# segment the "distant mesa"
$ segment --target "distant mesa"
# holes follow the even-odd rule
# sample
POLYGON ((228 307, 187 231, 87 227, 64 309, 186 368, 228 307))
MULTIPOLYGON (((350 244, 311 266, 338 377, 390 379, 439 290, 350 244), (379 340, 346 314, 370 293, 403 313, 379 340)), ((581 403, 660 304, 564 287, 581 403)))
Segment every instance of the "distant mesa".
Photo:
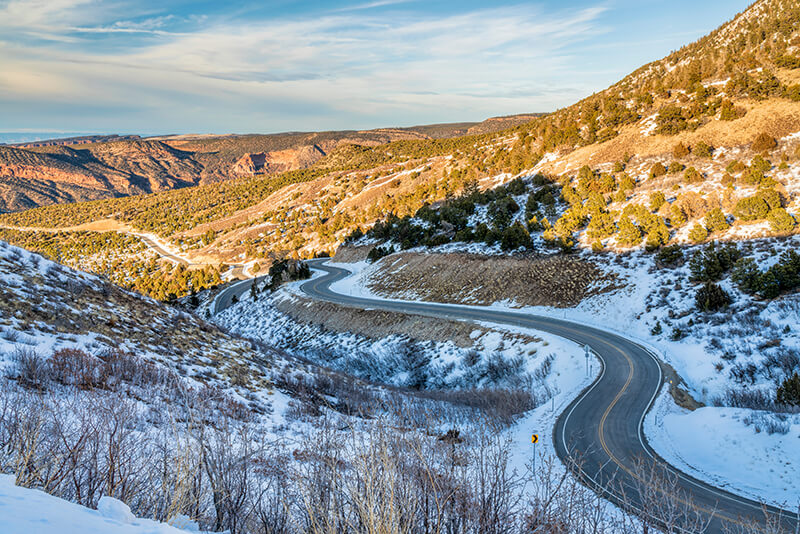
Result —
POLYGON ((9 145, 19 148, 28 148, 52 146, 73 145, 100 143, 106 142, 139 140, 142 138, 138 135, 126 135, 122 136, 113 134, 115 135, 97 135, 73 137, 34 141, 22 143, 18 143, 9 145))

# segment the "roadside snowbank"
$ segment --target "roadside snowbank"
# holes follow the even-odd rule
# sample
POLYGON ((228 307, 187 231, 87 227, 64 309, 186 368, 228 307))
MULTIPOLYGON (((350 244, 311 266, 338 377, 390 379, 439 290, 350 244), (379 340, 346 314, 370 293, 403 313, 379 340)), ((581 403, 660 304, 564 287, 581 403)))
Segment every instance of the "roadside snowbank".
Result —
POLYGON ((776 415, 758 411, 738 408, 704 407, 691 412, 676 406, 667 393, 663 393, 645 422, 645 432, 651 445, 666 461, 697 478, 710 482, 723 489, 757 500, 792 510, 800 504, 800 465, 797 461, 798 438, 800 434, 800 415, 776 415), (759 429, 754 435, 754 427, 759 429))

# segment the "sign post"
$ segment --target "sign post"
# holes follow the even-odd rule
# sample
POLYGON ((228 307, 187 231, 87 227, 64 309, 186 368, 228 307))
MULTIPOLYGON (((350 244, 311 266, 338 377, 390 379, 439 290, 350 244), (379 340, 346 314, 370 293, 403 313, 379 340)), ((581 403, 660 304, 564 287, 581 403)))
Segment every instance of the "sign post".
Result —
POLYGON ((585 345, 584 349, 585 351, 586 371, 586 375, 588 378, 589 374, 589 365, 590 349, 589 345, 585 345))
POLYGON ((537 434, 532 434, 532 449, 533 453, 532 460, 532 468, 535 473, 536 457, 536 444, 538 443, 539 439, 539 435, 537 434))

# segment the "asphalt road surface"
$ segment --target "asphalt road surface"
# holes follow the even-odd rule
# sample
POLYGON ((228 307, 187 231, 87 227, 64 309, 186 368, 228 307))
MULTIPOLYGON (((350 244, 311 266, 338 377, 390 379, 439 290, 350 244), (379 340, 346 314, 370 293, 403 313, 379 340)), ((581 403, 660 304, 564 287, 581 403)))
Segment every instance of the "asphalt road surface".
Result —
POLYGON ((212 306, 213 310, 213 314, 219 313, 232 305, 234 297, 238 300, 247 292, 249 292, 253 283, 262 283, 268 276, 262 276, 257 278, 247 279, 233 283, 217 295, 212 306))
MULTIPOLYGON (((566 465, 571 465, 584 483, 613 502, 620 504, 623 491, 631 508, 648 516, 653 501, 640 492, 644 475, 641 469, 641 460, 666 470, 676 478, 682 496, 675 502, 678 508, 689 507, 692 512, 698 512, 709 520, 706 532, 715 534, 736 528, 743 521, 765 523, 764 507, 759 503, 733 494, 696 479, 671 466, 658 456, 648 444, 643 432, 643 421, 663 385, 664 377, 659 361, 650 351, 633 341, 622 336, 568 321, 516 312, 509 312, 475 307, 408 301, 386 301, 339 294, 331 291, 330 284, 351 274, 346 269, 324 265, 325 259, 309 261, 313 268, 324 271, 325 275, 304 283, 301 288, 309 297, 352 307, 390 310, 411 314, 460 320, 483 321, 506 324, 544 331, 589 347, 602 363, 602 372, 596 381, 579 395, 558 418, 552 436, 557 454, 566 465)), ((798 514, 767 506, 788 533, 796 533, 798 514)), ((673 532, 690 532, 679 527, 673 532)))
POLYGON ((156 252, 159 256, 172 261, 178 264, 189 266, 193 264, 184 258, 171 253, 162 247, 154 240, 147 236, 139 234, 129 234, 139 238, 151 249, 156 252))

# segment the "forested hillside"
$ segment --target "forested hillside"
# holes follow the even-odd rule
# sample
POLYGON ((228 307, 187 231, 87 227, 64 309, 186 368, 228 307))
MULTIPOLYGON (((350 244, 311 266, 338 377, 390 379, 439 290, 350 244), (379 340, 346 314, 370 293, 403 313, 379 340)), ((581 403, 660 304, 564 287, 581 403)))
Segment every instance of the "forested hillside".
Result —
MULTIPOLYGON (((567 108, 501 131, 435 139, 417 137, 384 143, 348 139, 304 169, 149 195, 46 207, 0 217, 0 223, 15 227, 69 227, 110 217, 169 240, 200 263, 269 262, 276 257, 332 252, 348 235, 363 232, 380 219, 419 215, 428 237, 398 240, 403 246, 438 245, 454 241, 480 241, 512 251, 516 244, 539 243, 530 249, 568 250, 576 245, 601 250, 620 250, 726 238, 736 239, 794 233, 796 226, 798 160, 800 153, 800 40, 798 7, 789 1, 761 0, 705 38, 640 69, 613 86, 567 108), (512 204, 501 190, 482 199, 474 195, 511 181, 516 176, 535 186, 532 198, 516 196, 512 204), (474 211, 489 210, 480 228, 474 211), (503 233, 516 234, 501 244, 503 233)), ((231 140, 187 140, 173 143, 176 149, 224 155, 231 140)))

